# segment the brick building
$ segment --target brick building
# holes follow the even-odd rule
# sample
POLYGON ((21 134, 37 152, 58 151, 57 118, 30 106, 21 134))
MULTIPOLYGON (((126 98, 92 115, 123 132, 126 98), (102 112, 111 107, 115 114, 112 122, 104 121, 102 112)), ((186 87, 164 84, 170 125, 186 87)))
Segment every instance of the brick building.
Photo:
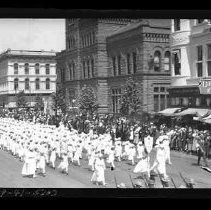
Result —
POLYGON ((170 67, 171 65, 169 39, 170 29, 170 20, 136 19, 138 20, 128 19, 66 19, 66 50, 57 54, 57 70, 58 82, 64 84, 66 91, 66 96, 67 102, 71 104, 71 100, 77 97, 81 89, 87 85, 91 85, 96 93, 99 105, 99 113, 118 113, 120 108, 121 98, 125 83, 128 77, 133 77, 138 82, 140 91, 140 97, 142 101, 143 110, 152 113, 166 108, 168 104, 168 94, 167 89, 170 84, 170 67))
POLYGON ((16 106, 16 100, 15 96, 19 91, 23 91, 26 95, 26 99, 28 103, 28 106, 34 106, 36 96, 41 95, 44 101, 46 108, 50 102, 50 94, 56 91, 56 63, 55 56, 56 58, 56 53, 52 51, 39 51, 17 50, 13 50, 9 49, 1 54, 0 55, 0 106, 11 108, 16 106))

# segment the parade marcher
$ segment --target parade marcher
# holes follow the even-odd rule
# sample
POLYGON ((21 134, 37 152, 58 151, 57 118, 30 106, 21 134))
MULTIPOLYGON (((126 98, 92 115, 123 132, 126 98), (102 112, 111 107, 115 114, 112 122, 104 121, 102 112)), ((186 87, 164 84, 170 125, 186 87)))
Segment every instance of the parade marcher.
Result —
POLYGON ((166 161, 165 146, 163 142, 164 142, 164 140, 160 140, 160 142, 158 139, 157 144, 155 147, 156 149, 156 157, 152 166, 150 169, 150 171, 153 171, 154 170, 158 172, 158 174, 162 175, 164 178, 168 178, 166 171, 166 161))
POLYGON ((24 164, 22 170, 22 176, 32 176, 34 179, 36 176, 36 159, 35 154, 32 147, 30 145, 28 149, 25 153, 24 156, 24 164))
POLYGON ((69 166, 68 160, 67 153, 62 153, 62 159, 58 167, 60 170, 61 168, 61 172, 63 173, 66 173, 68 176, 68 164, 69 166))
POLYGON ((142 141, 140 141, 137 146, 139 147, 138 153, 138 157, 136 157, 140 160, 139 161, 135 167, 133 171, 135 173, 146 173, 148 176, 149 172, 148 156, 148 153, 146 151, 142 141))
POLYGON ((149 171, 150 167, 150 154, 152 150, 153 146, 154 141, 153 143, 153 137, 150 136, 148 131, 147 133, 146 131, 146 137, 144 139, 144 143, 145 149, 147 153, 148 168, 148 176, 150 176, 150 169, 149 171))
POLYGON ((115 143, 115 156, 120 163, 122 155, 122 150, 121 141, 118 139, 115 143))
POLYGON ((110 163, 111 168, 114 169, 115 167, 114 162, 115 156, 114 158, 115 154, 115 148, 113 147, 111 147, 108 153, 108 157, 106 161, 109 165, 110 163))
POLYGON ((105 165, 104 158, 103 160, 103 156, 99 151, 96 155, 96 158, 94 162, 94 172, 92 176, 91 181, 92 182, 98 185, 102 183, 102 185, 106 185, 104 172, 106 168, 105 165))
POLYGON ((55 169, 56 153, 56 149, 54 146, 51 151, 50 158, 50 163, 53 169, 55 169))
POLYGON ((135 163, 135 160, 134 159, 136 155, 136 149, 134 144, 130 144, 129 152, 128 156, 128 160, 130 160, 132 165, 136 164, 135 163))

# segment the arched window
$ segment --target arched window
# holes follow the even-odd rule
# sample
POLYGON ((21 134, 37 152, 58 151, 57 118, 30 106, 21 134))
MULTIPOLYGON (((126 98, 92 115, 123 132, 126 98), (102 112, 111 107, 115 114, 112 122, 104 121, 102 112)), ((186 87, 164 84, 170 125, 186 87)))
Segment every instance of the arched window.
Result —
POLYGON ((160 51, 155 51, 154 56, 154 71, 160 71, 161 63, 161 55, 160 51))
POLYGON ((27 63, 26 62, 24 66, 25 68, 25 73, 26 75, 29 74, 29 64, 27 63))
POLYGON ((50 89, 50 79, 48 77, 46 80, 46 89, 50 89))
POLYGON ((40 81, 38 77, 35 81, 35 86, 36 90, 39 90, 40 88, 40 81))
POLYGON ((166 51, 164 57, 164 69, 165 71, 169 71, 170 69, 170 52, 168 51, 166 51))
POLYGON ((36 63, 35 66, 35 74, 39 74, 40 67, 39 63, 36 63))
POLYGON ((29 79, 27 77, 25 80, 25 90, 29 90, 29 79))
POLYGON ((46 71, 46 75, 50 74, 50 65, 48 64, 45 65, 46 71))
POLYGON ((18 82, 19 82, 18 78, 15 78, 14 81, 14 90, 16 91, 18 88, 18 82))
POLYGON ((18 63, 14 63, 14 74, 18 74, 18 63))

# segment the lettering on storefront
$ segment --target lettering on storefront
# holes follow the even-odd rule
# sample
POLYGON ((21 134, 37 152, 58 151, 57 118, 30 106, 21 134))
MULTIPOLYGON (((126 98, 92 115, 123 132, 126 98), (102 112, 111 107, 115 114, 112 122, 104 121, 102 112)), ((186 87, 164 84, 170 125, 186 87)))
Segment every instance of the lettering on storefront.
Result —
POLYGON ((199 86, 200 94, 211 94, 211 80, 203 80, 199 81, 199 86))

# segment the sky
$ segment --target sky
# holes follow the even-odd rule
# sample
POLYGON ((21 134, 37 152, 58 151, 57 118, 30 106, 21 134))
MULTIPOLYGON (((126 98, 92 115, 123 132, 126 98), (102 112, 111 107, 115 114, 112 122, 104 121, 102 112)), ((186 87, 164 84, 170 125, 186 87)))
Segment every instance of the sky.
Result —
POLYGON ((53 50, 58 52, 65 49, 65 19, 4 19, 0 18, 0 53, 7 50, 9 48, 15 50, 53 50))

